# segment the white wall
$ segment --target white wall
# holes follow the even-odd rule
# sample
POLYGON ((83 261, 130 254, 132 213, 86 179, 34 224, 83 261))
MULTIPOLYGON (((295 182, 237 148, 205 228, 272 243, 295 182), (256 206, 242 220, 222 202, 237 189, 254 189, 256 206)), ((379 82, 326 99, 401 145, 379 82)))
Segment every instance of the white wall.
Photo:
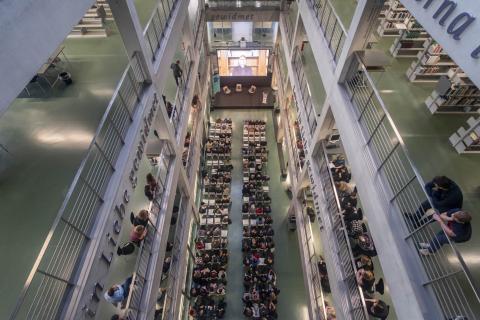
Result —
POLYGON ((232 40, 235 41, 240 41, 242 37, 248 42, 252 42, 253 30, 253 22, 232 22, 232 40))
POLYGON ((36 72, 69 33, 73 27, 81 18, 89 7, 93 4, 94 0, 1 0, 0 5, 0 75, 0 116, 36 73, 36 72))
POLYGON ((444 2, 444 0, 433 0, 428 8, 423 7, 429 0, 400 0, 404 5, 433 37, 439 43, 443 46, 445 50, 458 65, 468 74, 470 78, 476 85, 480 87, 480 59, 474 59, 470 56, 472 51, 480 45, 480 0, 453 0, 457 5, 454 11, 445 22, 444 26, 439 26, 439 21, 443 15, 442 14, 434 20, 433 16, 444 2), (462 12, 467 12, 477 18, 462 35, 460 40, 455 40, 452 36, 447 33, 447 29, 451 22, 462 12))

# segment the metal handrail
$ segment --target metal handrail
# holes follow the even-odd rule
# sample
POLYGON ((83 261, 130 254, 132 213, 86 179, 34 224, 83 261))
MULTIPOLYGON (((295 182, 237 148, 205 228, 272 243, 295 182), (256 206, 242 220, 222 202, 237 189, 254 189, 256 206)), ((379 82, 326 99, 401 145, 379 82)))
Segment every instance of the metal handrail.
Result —
MULTIPOLYGON (((308 259, 305 259, 309 265, 311 274, 312 274, 309 284, 312 286, 315 296, 315 306, 318 310, 318 314, 321 320, 326 319, 326 306, 323 289, 321 285, 321 281, 317 263, 317 261, 312 261, 312 258, 317 258, 316 248, 313 245, 313 253, 310 250, 309 240, 313 240, 313 236, 312 232, 309 218, 307 219, 306 215, 303 211, 305 210, 305 206, 302 205, 302 211, 299 215, 301 219, 300 219, 299 223, 303 228, 305 236, 305 242, 307 250, 308 255, 308 259), (321 304, 317 303, 319 298, 321 299, 321 304), (310 232, 310 238, 307 237, 310 232), (316 277, 317 281, 314 281, 316 277)), ((306 199, 305 192, 304 190, 304 199, 306 199)), ((303 248, 306 247, 302 245, 303 248)))
MULTIPOLYGON (((288 108, 287 106, 283 107, 285 112, 285 116, 287 120, 287 125, 286 123, 287 128, 286 133, 288 140, 292 143, 288 144, 291 149, 293 156, 293 160, 296 168, 295 173, 299 174, 305 164, 300 161, 299 151, 296 145, 296 141, 294 145, 294 137, 295 137, 292 133, 292 126, 290 123, 290 118, 288 108)), ((280 59, 279 55, 279 51, 278 45, 275 51, 275 58, 273 61, 273 69, 276 75, 278 85, 281 93, 284 89, 283 78, 282 80, 281 69, 279 59, 280 59)), ((302 141, 303 144, 303 137, 299 137, 302 141)))
POLYGON ((159 191, 155 195, 155 199, 151 201, 149 206, 150 218, 149 220, 147 236, 141 244, 134 269, 131 289, 125 307, 125 315, 128 320, 132 320, 137 318, 142 310, 142 303, 143 291, 147 282, 147 272, 151 263, 150 259, 152 252, 152 245, 159 230, 159 216, 163 203, 166 199, 164 196, 166 188, 165 182, 167 181, 168 174, 172 172, 169 168, 171 164, 171 161, 165 162, 165 159, 171 155, 168 154, 170 151, 167 144, 164 144, 159 156, 163 160, 158 165, 159 167, 163 165, 166 176, 162 177, 161 167, 155 174, 158 182, 161 187, 159 191))
MULTIPOLYGON (((412 161, 404 142, 373 81, 359 56, 354 54, 359 67, 353 77, 346 82, 346 88, 366 140, 366 145, 373 159, 372 161, 379 177, 385 181, 384 185, 388 190, 380 188, 380 192, 390 199, 390 204, 395 212, 400 213, 406 240, 414 251, 417 252, 416 244, 422 242, 429 242, 437 232, 427 221, 411 221, 402 213, 418 211, 425 214, 425 210, 420 208, 422 203, 427 203, 431 206, 431 202, 424 188, 425 183, 412 161)), ((470 289, 474 297, 476 308, 480 308, 480 299, 479 290, 474 283, 473 278, 463 258, 453 243, 449 240, 450 257, 440 250, 430 257, 420 258, 428 279, 422 285, 431 287, 446 318, 458 315, 462 315, 474 318, 475 313, 472 309, 471 303, 467 301, 466 292, 470 289), (461 267, 456 271, 453 265, 461 267), (462 285, 466 281, 468 286, 462 285), (452 256, 455 261, 451 262, 452 256)))
POLYGON ((183 257, 179 255, 184 241, 185 232, 184 232, 189 222, 190 214, 187 206, 189 202, 187 196, 182 196, 180 202, 181 202, 179 207, 178 216, 174 232, 174 241, 172 251, 170 267, 168 273, 168 278, 163 313, 163 318, 168 319, 173 319, 173 313, 175 312, 175 308, 172 303, 176 301, 177 297, 177 285, 179 282, 178 272, 179 273, 178 265, 183 257))
MULTIPOLYGON (((224 40, 215 40, 210 42, 210 46, 213 48, 241 48, 241 45, 242 41, 224 40)), ((274 43, 271 41, 253 41, 251 42, 246 42, 246 47, 250 48, 265 49, 271 49, 274 47, 274 43)))
POLYGON ((29 319, 44 319, 45 314, 52 318, 60 311, 61 302, 75 285, 74 280, 74 275, 78 267, 77 263, 91 238, 90 233, 103 201, 103 196, 110 178, 113 174, 115 162, 124 144, 125 138, 137 106, 140 101, 147 77, 136 54, 134 54, 119 82, 76 174, 31 270, 10 318, 15 320, 24 307, 28 308, 23 316, 29 319), (27 300, 27 295, 32 292, 34 280, 37 280, 35 294, 27 300), (24 304, 28 300, 28 307, 24 304))
POLYGON ((294 30, 292 30, 292 25, 288 12, 287 12, 282 13, 282 14, 284 22, 285 34, 288 42, 288 46, 286 47, 290 48, 293 44, 293 34, 294 30))
POLYGON ((300 86, 299 91, 300 89, 301 96, 300 96, 304 110, 310 135, 312 138, 317 126, 316 111, 313 103, 310 88, 303 67, 303 65, 299 51, 298 45, 294 50, 292 57, 292 66, 295 73, 297 77, 298 82, 300 86))
POLYGON ((320 29, 322 29, 324 36, 327 41, 335 62, 337 62, 343 49, 347 32, 333 5, 331 4, 330 0, 308 0, 311 6, 311 10, 315 12, 315 16, 319 25, 320 29), (330 24, 332 12, 334 17, 333 25, 330 24), (328 17, 325 21, 326 13, 328 7, 328 17), (320 9, 324 8, 323 9, 320 14, 320 9))
POLYGON ((205 12, 204 8, 201 8, 198 14, 194 23, 194 48, 198 48, 196 47, 203 41, 199 41, 199 39, 203 39, 204 29, 205 28, 202 28, 205 17, 205 12))
POLYGON ((152 62, 156 60, 156 55, 162 43, 162 41, 165 35, 165 31, 171 18, 172 13, 179 0, 159 0, 157 5, 152 13, 150 18, 145 27, 143 31, 143 35, 146 41, 145 41, 149 46, 150 51, 149 51, 152 62))
MULTIPOLYGON (((320 150, 323 162, 322 166, 325 166, 328 176, 328 182, 323 180, 323 186, 324 192, 328 190, 331 194, 335 203, 335 208, 331 208, 337 212, 330 212, 331 215, 335 215, 340 223, 340 225, 334 231, 337 237, 337 240, 343 240, 344 244, 347 248, 349 261, 350 262, 353 273, 345 276, 349 276, 344 280, 351 280, 350 286, 348 286, 351 302, 356 301, 360 301, 362 311, 361 315, 357 313, 357 316, 361 316, 365 319, 369 319, 362 288, 358 284, 356 280, 357 266, 356 268, 355 260, 349 239, 346 224, 343 216, 341 213, 342 209, 341 205, 332 174, 328 167, 329 160, 324 140, 322 142, 320 150), (342 235, 339 237, 338 231, 342 235), (359 295, 355 299, 354 298, 355 295, 359 295), (355 290, 351 289, 355 288, 355 290)), ((321 168, 319 168, 320 172, 320 176, 322 176, 321 168)), ((332 221, 332 226, 336 223, 332 221)), ((352 313, 355 309, 351 309, 352 313)), ((353 318, 358 320, 358 317, 353 318)), ((334 216, 330 217, 334 219, 334 216)))
MULTIPOLYGON (((187 175, 189 179, 192 177, 193 163, 194 156, 199 143, 198 132, 201 127, 201 123, 199 123, 201 116, 200 112, 195 112, 193 121, 193 126, 191 138, 188 155, 187 162, 186 160, 187 175)), ((197 109, 197 110, 201 110, 201 106, 197 109)))
POLYGON ((273 1, 250 1, 248 0, 232 1, 212 0, 209 0, 205 1, 208 6, 208 7, 215 8, 219 8, 226 7, 230 8, 235 7, 233 8, 252 7, 258 8, 267 7, 272 7, 276 8, 281 6, 281 0, 273 1))
POLYGON ((179 131, 179 126, 183 118, 184 114, 183 110, 185 105, 188 101, 186 103, 186 94, 191 76, 192 67, 193 67, 191 55, 191 49, 189 46, 186 51, 185 58, 183 62, 183 70, 187 70, 187 74, 183 73, 181 79, 182 77, 182 82, 177 88, 174 109, 170 118, 175 131, 175 135, 177 135, 179 131))

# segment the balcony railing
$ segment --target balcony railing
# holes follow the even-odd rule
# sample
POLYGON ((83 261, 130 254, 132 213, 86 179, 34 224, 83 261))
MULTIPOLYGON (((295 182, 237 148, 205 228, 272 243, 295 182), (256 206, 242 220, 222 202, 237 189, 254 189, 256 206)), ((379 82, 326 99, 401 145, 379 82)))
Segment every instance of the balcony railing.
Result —
POLYGON ((269 49, 273 48, 274 44, 272 40, 270 39, 271 40, 259 41, 245 42, 241 41, 225 40, 216 40, 210 41, 210 46, 213 48, 250 48, 248 49, 257 48, 264 48, 269 49))
POLYGON ((161 236, 158 231, 160 227, 160 220, 158 219, 163 202, 167 198, 164 196, 167 186, 168 174, 172 172, 171 167, 171 156, 175 153, 167 142, 162 145, 162 150, 158 159, 158 163, 154 170, 154 175, 160 187, 149 207, 150 217, 150 222, 147 226, 148 230, 146 238, 141 244, 133 274, 132 284, 126 306, 125 317, 129 320, 134 320, 140 317, 142 310, 142 303, 144 296, 144 290, 147 284, 147 272, 152 266, 151 256, 153 252, 153 244, 156 237, 161 236))
POLYGON ((304 113, 307 120, 307 124, 309 131, 310 137, 312 137, 316 129, 317 125, 316 112, 312 100, 310 88, 308 84, 306 74, 305 74, 301 55, 300 51, 298 47, 296 47, 293 54, 292 59, 292 66, 295 73, 298 79, 300 96, 295 95, 296 101, 302 103, 304 110, 300 111, 304 113))
POLYGON ((186 160, 186 165, 187 175, 190 180, 194 173, 194 161, 197 156, 197 150, 199 147, 200 142, 199 140, 199 136, 202 127, 202 123, 200 123, 201 115, 201 109, 199 104, 198 108, 192 116, 193 118, 193 125, 189 148, 187 162, 186 160))
POLYGON ((113 173, 118 156, 124 145, 124 141, 143 93, 147 78, 138 57, 134 55, 122 76, 83 160, 77 172, 59 211, 30 273, 10 319, 46 319, 59 318, 63 307, 62 304, 76 286, 75 275, 78 270, 79 263, 92 237, 91 231, 104 200, 104 195, 113 173))
POLYGON ((194 37, 194 48, 199 48, 199 46, 203 39, 203 36, 205 28, 204 26, 205 24, 205 10, 202 8, 201 10, 200 8, 195 18, 193 33, 194 37))
MULTIPOLYGON (((342 314, 350 319, 365 319, 369 319, 364 299, 363 292, 356 279, 356 268, 347 230, 341 211, 340 201, 336 190, 329 166, 329 160, 323 142, 321 147, 316 156, 313 168, 318 172, 319 181, 315 182, 320 184, 327 206, 327 212, 321 212, 321 220, 325 222, 328 220, 330 227, 331 236, 329 237, 332 241, 329 245, 337 256, 338 263, 336 272, 336 278, 342 281, 346 291, 341 296, 340 301, 336 301, 336 308, 342 310, 342 314)), ((333 278, 334 274, 329 277, 333 278)))
POLYGON ((189 82, 191 78, 192 60, 191 50, 189 46, 185 52, 185 56, 182 63, 182 67, 183 73, 180 80, 180 84, 177 86, 177 90, 175 98, 175 102, 173 108, 170 119, 175 131, 176 136, 177 135, 181 122, 181 121, 185 115, 183 111, 186 103, 185 99, 189 82))
POLYGON ((321 283, 321 277, 318 266, 319 259, 319 255, 316 251, 310 222, 310 218, 307 214, 306 209, 301 211, 298 216, 297 224, 300 230, 299 234, 301 241, 301 248, 305 253, 305 257, 304 257, 307 270, 306 271, 307 275, 309 275, 308 280, 309 291, 311 295, 310 300, 314 309, 314 319, 319 320, 327 320, 325 299, 321 283))
POLYGON ((292 48, 293 42, 293 38, 294 28, 291 21, 289 16, 287 11, 287 13, 282 14, 282 19, 284 23, 284 28, 285 34, 287 41, 287 46, 288 48, 292 48))
POLYGON ((279 0, 275 1, 261 1, 239 0, 222 1, 218 0, 207 0, 206 5, 211 8, 241 8, 245 7, 264 8, 280 8, 282 1, 279 0))
POLYGON ((329 0, 306 0, 313 11, 320 28, 327 42, 334 59, 336 63, 343 49, 347 32, 329 0))
MULTIPOLYGON (((346 82, 346 87, 353 106, 353 111, 366 141, 366 147, 372 158, 372 166, 377 174, 384 182, 387 189, 382 188, 381 184, 377 185, 379 194, 384 194, 389 200, 389 213, 400 215, 403 225, 404 238, 409 244, 412 251, 418 252, 417 243, 428 242, 439 232, 428 221, 418 222, 412 222, 405 213, 415 213, 418 209, 423 215, 425 212, 420 205, 426 201, 430 201, 424 189, 425 184, 411 160, 401 137, 377 90, 373 81, 357 55, 358 69, 351 79, 346 82)), ((454 318, 461 315, 471 319, 476 318, 480 305, 479 291, 473 282, 472 277, 461 255, 452 242, 429 257, 420 257, 427 277, 422 285, 430 288, 435 293, 445 319, 454 318)))
POLYGON ((169 22, 174 8, 178 0, 160 0, 152 15, 148 22, 144 31, 144 36, 148 45, 150 57, 152 62, 156 60, 157 56, 157 52, 160 48, 169 22))
POLYGON ((180 289, 180 284, 184 279, 179 278, 180 272, 180 267, 184 258, 183 253, 183 246, 186 245, 185 241, 187 230, 191 224, 191 212, 188 207, 188 197, 182 196, 179 210, 179 214, 174 232, 173 244, 170 267, 168 274, 168 279, 163 310, 163 319, 174 319, 175 313, 175 307, 180 289))

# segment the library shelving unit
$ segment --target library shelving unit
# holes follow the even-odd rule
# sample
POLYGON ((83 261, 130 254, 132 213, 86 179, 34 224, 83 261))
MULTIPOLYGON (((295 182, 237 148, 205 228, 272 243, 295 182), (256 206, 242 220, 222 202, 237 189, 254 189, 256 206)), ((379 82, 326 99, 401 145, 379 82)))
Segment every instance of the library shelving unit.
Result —
POLYGON ((397 37, 401 35, 401 31, 411 18, 411 13, 397 0, 390 0, 389 4, 384 11, 385 17, 381 19, 380 24, 377 30, 378 34, 383 37, 397 37))
POLYGON ((465 128, 461 127, 449 138, 450 142, 459 154, 476 153, 480 153, 480 117, 476 119, 474 117, 470 117, 467 121, 468 126, 469 124, 469 129, 466 130, 465 128))
POLYGON ((468 113, 475 113, 480 112, 480 90, 468 77, 460 68, 452 68, 449 71, 447 76, 441 77, 436 87, 430 96, 426 99, 425 103, 430 111, 434 114, 441 113, 459 113, 463 114, 468 113))
POLYGON ((106 26, 104 22, 98 15, 97 10, 102 5, 106 13, 105 20, 109 21, 113 21, 113 16, 107 0, 97 0, 94 5, 90 7, 82 18, 73 28, 71 32, 68 36, 68 38, 91 37, 107 37, 108 34, 106 26))
POLYGON ((424 50, 417 53, 418 60, 413 61, 406 73, 408 79, 412 82, 430 82, 435 83, 439 81, 442 76, 446 76, 450 78, 457 73, 458 67, 456 63, 445 53, 440 45, 430 38, 424 42, 424 50))
POLYGON ((396 38, 390 49, 390 53, 397 58, 416 58, 419 52, 425 51, 425 43, 431 39, 428 33, 424 31, 414 31, 407 29, 400 31, 400 37, 396 38))

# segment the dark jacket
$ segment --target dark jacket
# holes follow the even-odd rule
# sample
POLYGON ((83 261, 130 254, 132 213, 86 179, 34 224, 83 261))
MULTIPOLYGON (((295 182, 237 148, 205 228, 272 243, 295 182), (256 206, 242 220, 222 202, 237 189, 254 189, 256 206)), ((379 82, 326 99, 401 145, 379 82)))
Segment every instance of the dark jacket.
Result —
POLYGON ((172 71, 173 69, 173 73, 175 77, 181 77, 183 73, 182 69, 180 67, 177 63, 172 63, 171 66, 172 71))
POLYGON ((462 208, 463 202, 463 195, 461 190, 458 185, 451 180, 447 190, 433 190, 434 185, 433 182, 429 182, 425 185, 425 189, 428 195, 431 199, 433 207, 442 213, 452 209, 458 208, 462 208))

